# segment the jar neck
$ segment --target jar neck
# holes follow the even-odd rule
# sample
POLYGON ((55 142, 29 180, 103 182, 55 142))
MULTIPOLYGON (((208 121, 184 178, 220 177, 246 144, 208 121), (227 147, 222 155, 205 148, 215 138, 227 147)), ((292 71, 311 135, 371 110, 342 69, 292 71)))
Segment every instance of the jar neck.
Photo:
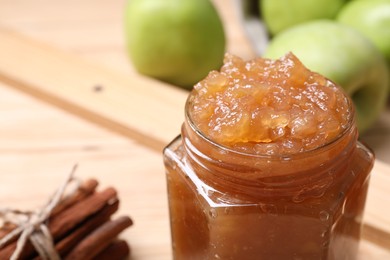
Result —
POLYGON ((189 161, 200 179, 209 185, 216 186, 221 190, 245 193, 250 196, 271 197, 288 196, 293 197, 293 201, 298 202, 310 197, 320 197, 332 183, 337 182, 342 176, 356 147, 357 137, 357 130, 354 122, 336 139, 317 149, 296 154, 286 155, 263 155, 242 153, 223 146, 208 139, 197 129, 187 116, 182 128, 183 145, 189 161))

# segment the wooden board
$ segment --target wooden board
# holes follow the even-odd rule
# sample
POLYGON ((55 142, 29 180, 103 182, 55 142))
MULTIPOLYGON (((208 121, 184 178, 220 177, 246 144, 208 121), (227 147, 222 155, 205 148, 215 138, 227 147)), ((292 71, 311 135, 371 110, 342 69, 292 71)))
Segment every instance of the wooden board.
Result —
POLYGON ((187 93, 171 86, 165 85, 154 80, 141 77, 127 77, 118 73, 111 72, 93 64, 78 61, 77 57, 57 51, 43 44, 37 43, 8 31, 0 30, 0 78, 4 82, 11 86, 21 90, 94 122, 106 126, 116 132, 145 143, 155 149, 162 149, 167 140, 177 134, 178 126, 184 119, 183 108, 187 93))
MULTIPOLYGON (((123 58, 118 63, 107 57, 118 57, 122 53, 118 31, 114 31, 114 37, 105 42, 96 35, 92 39, 82 40, 82 29, 71 30, 72 26, 66 24, 67 18, 62 11, 56 17, 53 1, 66 11, 78 7, 77 12, 73 12, 74 25, 81 23, 89 28, 102 17, 116 24, 118 19, 101 10, 105 9, 109 12, 120 8, 120 4, 101 1, 89 16, 88 7, 92 5, 91 0, 86 0, 79 4, 72 2, 40 0, 45 6, 47 15, 41 15, 31 2, 3 0, 0 4, 0 14, 7 27, 0 30, 0 206, 7 204, 23 207, 34 207, 43 203, 62 180, 75 162, 81 164, 77 173, 80 177, 94 176, 101 180, 102 186, 113 185, 118 188, 122 202, 120 214, 128 214, 134 218, 136 224, 123 235, 133 247, 133 259, 170 259, 170 242, 164 173, 161 150, 179 131, 183 118, 183 108, 187 92, 148 78, 137 75, 129 66, 125 68, 123 58), (12 16, 4 12, 15 6, 28 6, 31 11, 23 11, 21 16, 12 16), (64 24, 61 29, 73 35, 71 40, 65 37, 59 40, 56 29, 51 23, 64 24), (19 30, 42 41, 37 41, 15 32, 19 30), (102 52, 101 46, 112 46, 102 52), (91 45, 100 47, 90 49, 91 45)), ((390 259, 390 210, 384 205, 390 205, 390 165, 377 161, 372 176, 366 211, 364 231, 360 252, 360 259, 390 259)), ((251 56, 250 51, 238 47, 246 44, 236 26, 230 32, 230 49, 244 56, 251 56)), ((233 13, 230 8, 221 9, 226 21, 233 13)), ((225 2, 216 1, 219 7, 225 2)), ((109 34, 109 25, 104 34, 109 34)))

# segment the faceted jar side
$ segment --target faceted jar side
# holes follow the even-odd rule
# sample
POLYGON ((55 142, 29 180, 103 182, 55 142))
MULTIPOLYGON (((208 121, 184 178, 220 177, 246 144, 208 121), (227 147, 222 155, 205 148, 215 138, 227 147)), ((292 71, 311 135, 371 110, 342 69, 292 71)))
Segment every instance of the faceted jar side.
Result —
POLYGON ((372 153, 360 144, 351 153, 350 158, 342 168, 331 169, 329 174, 341 174, 342 178, 335 180, 320 197, 309 198, 298 202, 293 202, 289 196, 276 199, 264 198, 256 198, 213 187, 210 182, 199 177, 199 169, 185 152, 181 139, 178 139, 164 150, 170 208, 171 224, 174 259, 345 259, 354 259, 357 253, 361 222, 368 183, 368 178, 372 165, 372 153))
POLYGON ((337 205, 330 236, 330 241, 328 259, 356 259, 361 235, 361 230, 366 199, 369 185, 370 173, 372 169, 374 161, 374 155, 372 151, 361 143, 357 142, 356 147, 356 151, 352 159, 347 165, 345 185, 341 186, 339 192, 340 200, 337 205))
POLYGON ((164 150, 164 161, 166 173, 170 219, 172 247, 173 251, 174 259, 205 259, 208 253, 209 241, 208 215, 204 213, 209 207, 201 198, 194 183, 187 174, 192 172, 191 167, 186 161, 180 136, 174 140, 164 150))

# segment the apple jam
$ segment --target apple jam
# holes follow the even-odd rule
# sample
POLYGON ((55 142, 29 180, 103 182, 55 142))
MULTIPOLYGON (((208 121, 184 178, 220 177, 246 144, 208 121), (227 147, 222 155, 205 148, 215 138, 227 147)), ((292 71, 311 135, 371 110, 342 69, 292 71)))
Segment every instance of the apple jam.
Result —
POLYGON ((374 159, 372 152, 357 140, 357 130, 354 119, 353 105, 344 92, 332 82, 320 75, 307 70, 294 55, 288 54, 279 60, 257 59, 246 61, 228 54, 220 71, 213 71, 202 81, 195 86, 187 101, 181 135, 165 148, 164 153, 167 180, 173 250, 174 259, 227 259, 356 259, 362 219, 370 173, 374 159))

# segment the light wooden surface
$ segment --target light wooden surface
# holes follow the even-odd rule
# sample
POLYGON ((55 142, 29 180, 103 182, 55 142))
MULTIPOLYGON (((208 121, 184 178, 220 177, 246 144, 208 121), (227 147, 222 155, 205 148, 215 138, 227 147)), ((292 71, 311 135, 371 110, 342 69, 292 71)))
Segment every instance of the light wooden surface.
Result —
POLYGON ((133 259, 170 259, 169 234, 169 229, 164 171, 160 154, 145 147, 128 138, 124 138, 89 123, 81 119, 0 84, 0 109, 1 113, 0 130, 0 206, 13 206, 25 209, 32 209, 44 204, 48 198, 65 178, 74 164, 78 163, 77 176, 82 178, 95 177, 101 182, 100 187, 114 186, 118 191, 121 202, 119 214, 125 214, 131 216, 135 224, 121 235, 126 238, 133 250, 133 259))
MULTIPOLYGON (((122 28, 123 1, 109 0, 0 0, 0 206, 34 207, 44 203, 45 199, 58 185, 76 162, 80 165, 77 175, 83 177, 95 177, 99 179, 102 187, 113 185, 118 189, 122 203, 120 213, 130 215, 136 224, 123 234, 131 245, 133 259, 170 259, 170 249, 168 217, 164 173, 161 150, 178 132, 183 118, 183 106, 187 93, 171 86, 138 75, 131 67, 125 54, 122 28)), ((376 125, 362 137, 377 152, 378 161, 373 172, 365 220, 364 239, 360 251, 360 259, 390 259, 390 210, 385 206, 390 204, 390 131, 389 111, 385 111, 376 125)), ((245 58, 253 57, 253 53, 239 25, 235 11, 224 0, 215 0, 216 4, 225 22, 228 36, 228 50, 245 58)))

